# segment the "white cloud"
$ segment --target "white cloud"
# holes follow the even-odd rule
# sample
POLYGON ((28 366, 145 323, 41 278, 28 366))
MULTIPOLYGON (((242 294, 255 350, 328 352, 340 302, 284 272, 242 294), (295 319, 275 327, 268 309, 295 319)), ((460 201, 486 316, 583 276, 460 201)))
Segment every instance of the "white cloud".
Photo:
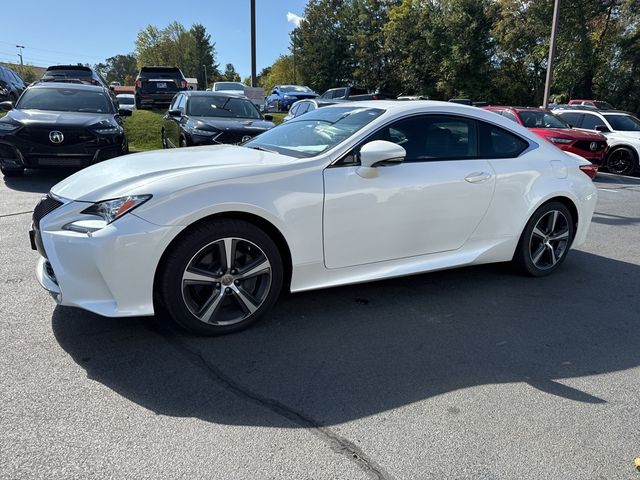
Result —
POLYGON ((293 23, 296 27, 300 25, 300 23, 303 19, 303 18, 291 12, 288 12, 286 16, 287 17, 287 21, 293 23))

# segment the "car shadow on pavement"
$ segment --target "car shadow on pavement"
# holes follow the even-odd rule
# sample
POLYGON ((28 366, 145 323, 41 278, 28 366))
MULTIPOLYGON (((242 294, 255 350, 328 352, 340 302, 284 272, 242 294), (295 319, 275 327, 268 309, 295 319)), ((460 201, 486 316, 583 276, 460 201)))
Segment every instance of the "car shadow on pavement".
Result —
POLYGON ((399 279, 285 296, 265 320, 245 332, 216 338, 198 338, 180 332, 160 318, 106 319, 74 308, 56 307, 52 319, 53 332, 61 346, 90 377, 130 400, 160 415, 194 417, 221 424, 279 426, 329 426, 368 416, 460 389, 489 384, 522 382, 558 398, 594 404, 607 403, 607 397, 570 386, 572 378, 618 371, 640 366, 637 332, 639 304, 640 266, 574 250, 560 270, 548 278, 537 279, 514 275, 506 265, 483 266, 427 274, 399 279), (238 407, 238 398, 263 408, 238 407), (606 290, 595 287, 606 279, 606 290))
POLYGON ((65 169, 57 170, 27 170, 22 176, 16 177, 4 177, 3 180, 8 189, 24 192, 47 193, 51 187, 77 171, 77 169, 65 169))

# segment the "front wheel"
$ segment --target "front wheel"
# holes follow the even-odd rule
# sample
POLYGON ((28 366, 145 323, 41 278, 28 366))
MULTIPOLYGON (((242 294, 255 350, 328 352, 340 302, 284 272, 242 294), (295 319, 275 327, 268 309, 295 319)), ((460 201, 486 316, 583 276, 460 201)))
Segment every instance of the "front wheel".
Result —
POLYGON ((607 167, 609 172, 612 173, 622 175, 629 175, 633 173, 636 168, 636 160, 633 151, 627 147, 621 147, 611 151, 607 158, 607 167))
POLYGON ((219 335, 242 330, 255 322, 271 308, 279 296, 283 282, 283 263, 276 244, 267 234, 253 224, 238 220, 224 220, 213 221, 196 227, 179 241, 166 257, 159 288, 162 303, 172 318, 180 325, 191 333, 202 335, 219 335))
POLYGON ((548 275, 555 271, 565 260, 572 242, 574 234, 574 225, 572 216, 566 206, 559 202, 550 202, 540 207, 529 220, 522 234, 514 256, 513 262, 518 269, 524 273, 532 276, 539 277, 548 275))

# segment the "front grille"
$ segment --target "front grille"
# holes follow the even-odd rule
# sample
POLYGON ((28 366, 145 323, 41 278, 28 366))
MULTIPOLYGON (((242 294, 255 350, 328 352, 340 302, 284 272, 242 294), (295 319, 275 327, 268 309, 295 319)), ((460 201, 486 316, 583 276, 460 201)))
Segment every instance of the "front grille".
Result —
POLYGON ((66 146, 75 145, 88 142, 96 139, 95 136, 85 129, 77 128, 33 127, 25 127, 17 133, 19 137, 26 141, 57 148, 62 148, 66 146), (50 132, 61 132, 64 138, 61 142, 55 143, 50 140, 50 132))
POLYGON ((16 155, 14 150, 11 146, 4 144, 0 144, 0 158, 9 159, 15 159, 16 155))
POLYGON ((46 261, 44 266, 45 268, 46 273, 51 280, 58 286, 58 282, 54 271, 50 263, 51 262, 46 261))
POLYGON ((41 199, 34 209, 32 218, 35 226, 39 229, 39 223, 41 219, 62 205, 64 203, 47 195, 41 199))
POLYGON ((575 148, 577 148, 590 152, 596 152, 600 151, 606 147, 608 142, 604 141, 598 141, 594 142, 590 141, 577 141, 574 145, 575 148), (594 150, 591 149, 591 143, 596 143, 598 147, 594 150))
POLYGON ((215 139, 216 142, 226 144, 234 144, 241 143, 244 137, 248 137, 252 138, 254 135, 244 133, 226 132, 221 133, 223 134, 218 135, 215 139))

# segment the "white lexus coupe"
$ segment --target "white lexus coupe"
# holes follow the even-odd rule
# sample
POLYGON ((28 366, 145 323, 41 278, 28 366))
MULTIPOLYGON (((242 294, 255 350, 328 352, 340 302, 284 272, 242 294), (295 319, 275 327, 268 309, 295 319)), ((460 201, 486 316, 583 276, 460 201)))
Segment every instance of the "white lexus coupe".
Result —
POLYGON ((79 307, 109 317, 153 315, 156 308, 164 308, 175 321, 191 332, 207 335, 227 333, 248 327, 272 307, 284 287, 294 292, 382 279, 473 264, 512 261, 525 273, 542 277, 558 269, 572 247, 584 243, 598 196, 591 180, 579 167, 588 162, 565 153, 519 125, 490 111, 450 103, 371 101, 327 106, 289 121, 240 146, 218 145, 127 155, 86 168, 54 186, 35 208, 31 240, 40 255, 36 277, 60 304, 79 307))

